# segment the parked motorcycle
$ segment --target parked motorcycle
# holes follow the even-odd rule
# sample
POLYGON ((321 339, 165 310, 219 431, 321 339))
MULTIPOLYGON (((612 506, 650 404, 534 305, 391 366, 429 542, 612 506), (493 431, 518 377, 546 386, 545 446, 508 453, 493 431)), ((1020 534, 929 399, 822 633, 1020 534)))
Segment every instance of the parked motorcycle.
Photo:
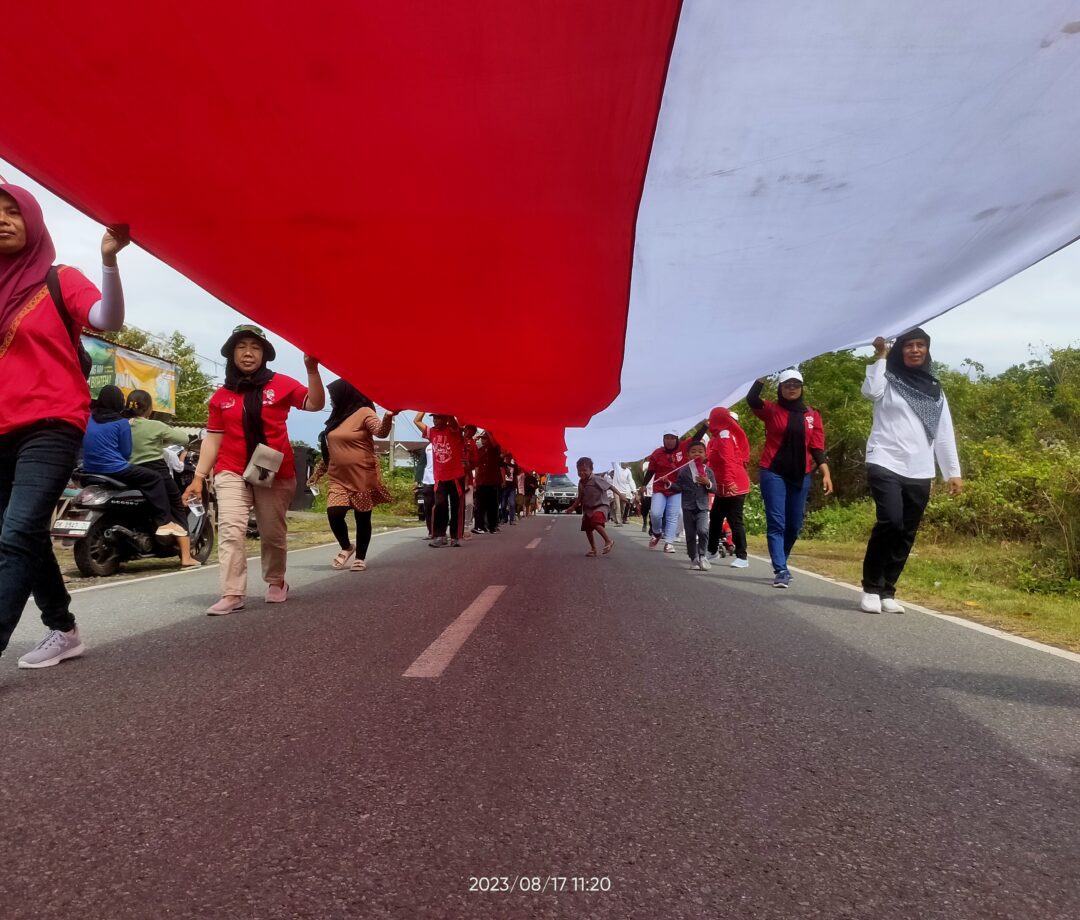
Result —
MULTIPOLYGON (((157 537, 153 509, 143 493, 107 476, 76 471, 74 480, 80 489, 53 523, 51 535, 65 546, 72 546, 75 562, 81 574, 87 577, 115 575, 123 561, 150 557, 167 558, 180 555, 175 540, 170 537, 157 537)), ((191 503, 187 524, 193 557, 204 564, 209 558, 215 541, 212 509, 213 495, 204 484, 201 504, 191 503)))

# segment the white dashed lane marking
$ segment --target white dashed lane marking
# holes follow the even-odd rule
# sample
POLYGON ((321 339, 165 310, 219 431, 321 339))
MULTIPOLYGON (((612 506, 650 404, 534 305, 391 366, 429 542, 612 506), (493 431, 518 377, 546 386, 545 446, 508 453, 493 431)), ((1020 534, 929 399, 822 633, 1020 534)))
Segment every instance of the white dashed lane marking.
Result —
POLYGON ((412 664, 404 673, 402 677, 413 678, 436 678, 440 676, 469 637, 506 589, 507 585, 492 585, 484 589, 479 595, 412 664))

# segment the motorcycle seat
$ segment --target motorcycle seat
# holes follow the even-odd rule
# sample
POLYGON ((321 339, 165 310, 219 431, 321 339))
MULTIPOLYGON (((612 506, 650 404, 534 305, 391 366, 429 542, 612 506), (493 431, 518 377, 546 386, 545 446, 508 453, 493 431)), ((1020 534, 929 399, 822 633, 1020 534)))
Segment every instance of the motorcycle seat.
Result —
POLYGON ((77 475, 83 486, 90 485, 101 485, 124 491, 128 491, 132 488, 124 483, 103 474, 81 473, 77 475))

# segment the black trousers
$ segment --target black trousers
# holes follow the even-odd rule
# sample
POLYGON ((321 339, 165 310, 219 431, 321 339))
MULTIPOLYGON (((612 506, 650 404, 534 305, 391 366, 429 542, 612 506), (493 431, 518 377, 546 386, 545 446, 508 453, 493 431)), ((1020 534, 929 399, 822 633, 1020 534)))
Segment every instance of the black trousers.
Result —
POLYGON ((652 501, 651 496, 643 496, 641 499, 641 511, 643 519, 642 530, 643 532, 649 529, 651 502, 652 501))
POLYGON ((499 487, 495 485, 477 485, 475 497, 476 511, 476 526, 489 532, 493 532, 498 528, 499 520, 499 487))
POLYGON ((166 461, 163 459, 140 464, 138 466, 155 472, 161 477, 170 503, 171 518, 174 522, 187 529, 188 511, 181 499, 181 491, 178 487, 176 480, 166 461))
POLYGON ((449 522, 450 538, 459 540, 463 537, 464 525, 465 486, 465 478, 437 482, 435 490, 435 503, 433 523, 433 536, 438 537, 446 537, 449 522))
POLYGON ((433 534, 433 517, 435 501, 435 486, 432 484, 422 484, 420 490, 423 502, 425 522, 429 536, 433 534))
POLYGON ((691 561, 699 559, 707 550, 709 535, 709 512, 684 505, 682 509, 682 518, 686 538, 688 555, 691 561))
MULTIPOLYGON (((353 510, 356 527, 355 552, 357 560, 365 560, 372 534, 372 511, 363 512, 353 510)), ((351 546, 347 521, 347 516, 350 509, 346 505, 327 508, 327 517, 332 532, 343 550, 347 550, 351 546)))
POLYGON ((914 543, 918 528, 930 496, 931 479, 908 479, 875 464, 867 464, 867 478, 877 509, 877 519, 868 542, 863 567, 863 591, 889 599, 895 596, 896 586, 914 543))
POLYGON ((747 543, 744 516, 745 494, 736 496, 716 496, 710 514, 708 549, 710 554, 717 554, 721 540, 723 523, 726 517, 732 532, 732 537, 737 558, 745 560, 747 556, 747 543))
POLYGON ((146 467, 129 465, 123 471, 106 475, 142 492, 153 508, 157 526, 163 526, 173 521, 170 503, 165 483, 159 473, 146 467))

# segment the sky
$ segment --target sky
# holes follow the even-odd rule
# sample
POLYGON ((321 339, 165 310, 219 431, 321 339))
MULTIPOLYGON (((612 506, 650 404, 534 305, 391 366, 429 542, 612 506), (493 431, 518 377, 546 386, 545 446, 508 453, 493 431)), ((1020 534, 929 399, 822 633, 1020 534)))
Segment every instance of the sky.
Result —
MULTIPOLYGON (((1047 347, 1080 346, 1080 243, 1074 244, 944 315, 923 325, 931 337, 934 359, 955 367, 968 358, 980 362, 992 375, 1043 352, 1047 347)), ((220 380, 225 366, 218 350, 233 328, 246 319, 150 254, 132 244, 119 256, 129 324, 162 336, 179 329, 195 345, 206 370, 220 380)), ((41 204, 61 262, 80 268, 90 279, 100 284, 100 241, 103 228, 38 185, 14 167, 0 160, 0 176, 33 192, 41 204)), ((304 381, 306 376, 300 351, 267 329, 278 351, 274 369, 304 381)), ((314 445, 327 413, 296 413, 289 417, 290 436, 314 445)), ((405 440, 416 436, 410 426, 402 424, 397 436, 405 440)), ((336 375, 324 369, 323 379, 327 384, 336 375)))

